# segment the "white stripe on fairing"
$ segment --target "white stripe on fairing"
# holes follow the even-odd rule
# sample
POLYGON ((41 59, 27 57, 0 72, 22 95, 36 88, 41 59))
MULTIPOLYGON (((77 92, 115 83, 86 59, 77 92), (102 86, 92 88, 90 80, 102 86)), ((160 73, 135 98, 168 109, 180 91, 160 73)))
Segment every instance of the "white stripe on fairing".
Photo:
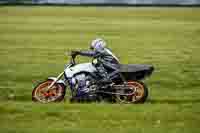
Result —
POLYGON ((109 49, 105 48, 106 52, 107 52, 111 55, 119 62, 119 60, 109 49))

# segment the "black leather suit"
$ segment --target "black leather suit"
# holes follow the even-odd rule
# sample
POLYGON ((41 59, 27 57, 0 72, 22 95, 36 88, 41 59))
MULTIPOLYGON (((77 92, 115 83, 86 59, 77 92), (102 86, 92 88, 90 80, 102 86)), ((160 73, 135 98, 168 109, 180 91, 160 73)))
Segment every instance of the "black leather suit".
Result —
POLYGON ((93 64, 96 68, 99 74, 100 77, 101 75, 102 81, 110 81, 118 76, 119 70, 119 63, 118 59, 114 56, 110 50, 106 48, 105 48, 101 50, 96 51, 98 50, 82 51, 78 51, 77 54, 80 55, 85 56, 92 57, 98 61, 95 64, 93 61, 93 64))

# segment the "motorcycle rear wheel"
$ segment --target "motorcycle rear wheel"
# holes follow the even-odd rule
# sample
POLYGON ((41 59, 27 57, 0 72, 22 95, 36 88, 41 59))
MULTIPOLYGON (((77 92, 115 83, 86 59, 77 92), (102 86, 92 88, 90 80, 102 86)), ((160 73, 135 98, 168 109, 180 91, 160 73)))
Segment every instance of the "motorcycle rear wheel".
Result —
MULTIPOLYGON (((133 95, 125 96, 120 95, 116 95, 116 101, 120 103, 144 103, 146 100, 148 96, 148 89, 144 83, 140 81, 128 81, 128 85, 130 86, 130 89, 134 91, 134 94, 133 95)), ((118 92, 121 93, 127 93, 125 92, 118 92)))
POLYGON ((65 95, 65 87, 61 84, 56 83, 51 87, 53 88, 46 90, 48 91, 44 90, 54 81, 52 80, 47 80, 43 82, 38 84, 33 90, 32 93, 32 101, 44 103, 57 102, 59 102, 63 100, 65 95))

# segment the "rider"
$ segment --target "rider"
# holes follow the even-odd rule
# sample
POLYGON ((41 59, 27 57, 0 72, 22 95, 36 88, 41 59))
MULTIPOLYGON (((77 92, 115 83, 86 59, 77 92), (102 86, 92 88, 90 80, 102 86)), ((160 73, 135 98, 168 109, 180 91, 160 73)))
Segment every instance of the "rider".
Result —
POLYGON ((117 57, 107 48, 106 47, 106 43, 103 39, 99 38, 92 41, 90 47, 91 50, 87 51, 72 51, 72 55, 77 56, 75 55, 80 55, 84 56, 93 57, 93 59, 92 63, 95 67, 97 69, 99 76, 103 79, 99 81, 101 82, 99 83, 106 84, 112 83, 112 79, 118 76, 119 70, 119 61, 117 57), (108 70, 112 71, 110 72, 112 73, 108 74, 108 70))

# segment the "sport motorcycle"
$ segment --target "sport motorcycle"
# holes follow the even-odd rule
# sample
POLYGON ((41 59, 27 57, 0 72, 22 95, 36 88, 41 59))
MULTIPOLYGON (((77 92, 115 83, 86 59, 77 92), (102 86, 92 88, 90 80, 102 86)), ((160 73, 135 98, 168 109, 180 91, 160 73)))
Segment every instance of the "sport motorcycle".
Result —
MULTIPOLYGON (((32 100, 38 102, 45 103, 58 102, 63 101, 67 91, 68 92, 67 96, 70 97, 70 102, 100 102, 102 101, 114 103, 143 103, 147 100, 148 94, 148 89, 146 85, 143 81, 145 78, 151 75, 154 69, 153 65, 129 64, 120 64, 119 74, 120 75, 113 79, 111 84, 102 84, 98 82, 102 79, 98 74, 98 72, 94 66, 92 62, 88 63, 77 64, 75 59, 77 58, 71 54, 68 54, 70 59, 69 58, 69 63, 65 65, 64 71, 60 73, 57 77, 48 77, 46 80, 39 83, 35 86, 32 92, 32 100)), ((107 70, 109 75, 110 71, 111 70, 107 70)), ((92 60, 95 61, 97 60, 92 60)))

